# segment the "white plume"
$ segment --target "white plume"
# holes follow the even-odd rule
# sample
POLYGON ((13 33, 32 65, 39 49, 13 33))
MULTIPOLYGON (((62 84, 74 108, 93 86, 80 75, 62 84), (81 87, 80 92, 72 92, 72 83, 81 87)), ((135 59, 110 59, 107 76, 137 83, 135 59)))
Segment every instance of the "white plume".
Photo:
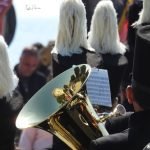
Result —
POLYGON ((82 50, 79 48, 82 47, 94 51, 89 45, 87 41, 87 33, 86 18, 86 14, 85 7, 81 0, 64 0, 61 5, 60 11, 59 24, 59 29, 55 45, 54 50, 53 48, 52 53, 58 53, 62 55, 63 56, 70 56, 75 53, 78 54, 78 53, 82 53, 82 50))
POLYGON ((108 53, 112 54, 116 54, 121 53, 119 54, 124 54, 126 50, 125 50, 126 48, 124 44, 120 42, 120 40, 118 30, 117 18, 117 14, 112 2, 109 0, 101 0, 97 5, 94 11, 94 13, 92 17, 91 25, 88 39, 91 46, 91 47, 95 49, 95 51, 104 54, 108 53))
POLYGON ((17 77, 14 74, 10 67, 7 51, 7 44, 5 42, 3 37, 1 35, 0 38, 0 97, 6 96, 7 94, 12 92, 12 90, 14 90, 17 85, 18 81, 17 77))

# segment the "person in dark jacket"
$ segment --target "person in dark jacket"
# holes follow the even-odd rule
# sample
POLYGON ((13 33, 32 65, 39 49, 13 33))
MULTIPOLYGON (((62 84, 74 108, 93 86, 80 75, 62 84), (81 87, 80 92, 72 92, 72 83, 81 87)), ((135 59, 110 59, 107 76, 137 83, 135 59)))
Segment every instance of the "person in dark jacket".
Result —
POLYGON ((52 51, 52 61, 53 77, 57 76, 59 74, 68 69, 74 65, 89 63, 87 61, 89 54, 86 53, 94 53, 94 49, 92 49, 89 45, 87 41, 87 35, 86 18, 86 14, 84 5, 81 0, 65 0, 67 1, 63 1, 63 2, 60 9, 59 28, 57 38, 56 40, 54 49, 52 51))
MULTIPOLYGON (((19 79, 19 80, 18 84, 16 88, 13 92, 13 94, 12 96, 14 104, 12 105, 14 106, 16 110, 15 115, 15 119, 22 108, 29 100, 40 88, 46 84, 46 77, 37 71, 39 64, 39 57, 38 52, 36 47, 32 46, 31 47, 27 47, 23 50, 21 55, 19 64, 18 64, 15 66, 14 71, 19 79)), ((20 130, 16 129, 16 143, 18 143, 20 135, 20 130)))
POLYGON ((8 56, 7 51, 7 46, 2 36, 0 36, 0 150, 14 150, 14 145, 15 131, 15 127, 14 108, 13 108, 11 95, 13 90, 14 90, 17 85, 17 76, 16 78, 13 72, 10 68, 8 56))
MULTIPOLYGON (((115 100, 118 95, 121 82, 123 74, 128 62, 126 57, 124 55, 126 51, 126 48, 124 44, 120 42, 119 34, 118 33, 117 16, 116 11, 111 0, 101 0, 97 5, 94 12, 92 19, 91 26, 88 39, 90 44, 92 48, 94 48, 97 54, 98 55, 102 55, 103 63, 103 69, 107 69, 108 71, 111 92, 112 104, 114 104, 115 100)), ((97 67, 99 66, 94 66, 97 67)))
POLYGON ((139 14, 142 9, 143 5, 143 1, 141 0, 134 0, 133 4, 129 7, 128 16, 128 23, 129 21, 128 26, 128 39, 127 37, 129 47, 129 51, 133 52, 134 50, 135 40, 136 32, 135 34, 136 30, 136 29, 131 25, 139 19, 139 14))
MULTIPOLYGON (((61 5, 60 9, 59 28, 57 38, 55 42, 55 45, 51 53, 52 53, 52 63, 53 77, 57 76, 58 75, 66 70, 70 68, 74 65, 85 64, 89 63, 92 65, 90 66, 95 66, 95 50, 89 46, 88 42, 87 41, 87 33, 86 20, 86 16, 85 7, 81 0, 64 0, 61 5)), ((65 150, 70 149, 70 148, 61 142, 60 141, 60 140, 55 137, 54 138, 54 142, 53 149, 65 150)), ((102 60, 100 55, 99 58, 99 65, 101 65, 102 60)))
POLYGON ((90 147, 91 150, 99 150, 97 149, 104 150, 108 149, 111 150, 125 150, 129 149, 136 150, 142 150, 145 146, 150 140, 150 127, 149 129, 150 123, 149 119, 150 113, 150 100, 149 102, 150 96, 150 77, 149 79, 150 73, 148 69, 147 64, 149 64, 150 58, 149 60, 150 53, 149 48, 150 50, 150 25, 146 25, 148 26, 143 26, 139 27, 137 33, 135 51, 134 60, 133 73, 131 86, 128 86, 127 91, 127 95, 129 103, 132 103, 134 107, 135 113, 132 114, 129 119, 128 129, 127 129, 122 132, 103 137, 100 138, 92 141, 90 147))
POLYGON ((19 79, 19 81, 17 89, 21 94, 23 98, 23 104, 24 104, 40 89, 46 82, 46 78, 39 73, 38 73, 37 69, 39 64, 39 58, 37 50, 33 47, 29 47, 24 49, 21 55, 19 64, 15 66, 14 70, 19 79))
POLYGON ((133 60, 134 50, 135 44, 136 30, 137 30, 135 26, 133 25, 137 20, 138 22, 139 17, 139 13, 140 13, 143 7, 143 0, 134 0, 133 4, 129 7, 128 16, 128 28, 127 41, 129 48, 127 52, 126 51, 126 56, 128 59, 128 66, 126 71, 125 80, 125 84, 127 83, 131 83, 131 78, 130 78, 132 70, 133 64, 133 60))

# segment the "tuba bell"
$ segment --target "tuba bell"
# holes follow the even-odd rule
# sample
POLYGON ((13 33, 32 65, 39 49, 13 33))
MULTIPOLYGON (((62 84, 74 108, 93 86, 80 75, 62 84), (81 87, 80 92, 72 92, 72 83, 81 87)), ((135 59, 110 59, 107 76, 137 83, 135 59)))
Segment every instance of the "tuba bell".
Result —
POLYGON ((68 145, 71 149, 76 150, 86 150, 90 141, 103 136, 108 135, 108 133, 104 126, 104 122, 109 118, 117 115, 121 115, 125 113, 125 110, 120 106, 116 107, 115 111, 109 114, 100 114, 100 118, 95 111, 87 95, 85 84, 91 72, 91 67, 88 65, 83 64, 83 65, 74 66, 56 77, 49 82, 36 93, 25 105, 19 114, 17 118, 16 123, 17 128, 22 129, 30 127, 38 127, 51 133, 55 135, 68 145))

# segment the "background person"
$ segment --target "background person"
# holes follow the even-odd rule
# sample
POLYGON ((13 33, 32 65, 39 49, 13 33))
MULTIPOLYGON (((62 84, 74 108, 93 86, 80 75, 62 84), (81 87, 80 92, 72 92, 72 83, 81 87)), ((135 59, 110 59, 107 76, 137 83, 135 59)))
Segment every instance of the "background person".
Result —
POLYGON ((29 47, 24 49, 21 55, 19 64, 16 65, 14 69, 15 72, 19 79, 18 87, 17 88, 23 97, 23 104, 24 104, 40 89, 46 82, 46 78, 42 76, 42 75, 37 72, 37 69, 39 65, 39 55, 35 47, 29 47))

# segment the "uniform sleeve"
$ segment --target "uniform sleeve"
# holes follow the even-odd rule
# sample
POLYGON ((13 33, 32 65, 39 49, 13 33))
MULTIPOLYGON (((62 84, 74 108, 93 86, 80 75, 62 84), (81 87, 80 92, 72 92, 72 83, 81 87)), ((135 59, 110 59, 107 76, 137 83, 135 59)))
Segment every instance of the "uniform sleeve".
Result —
POLYGON ((125 133, 119 133, 106 136, 98 138, 98 139, 91 141, 90 145, 89 150, 129 150, 130 148, 128 141, 128 134, 127 132, 125 133))
POLYGON ((125 113, 127 114, 122 116, 112 118, 107 120, 105 126, 107 130, 109 133, 110 134, 112 134, 122 132, 122 131, 127 129, 128 128, 128 124, 130 116, 134 113, 132 112, 127 112, 129 113, 125 113))

